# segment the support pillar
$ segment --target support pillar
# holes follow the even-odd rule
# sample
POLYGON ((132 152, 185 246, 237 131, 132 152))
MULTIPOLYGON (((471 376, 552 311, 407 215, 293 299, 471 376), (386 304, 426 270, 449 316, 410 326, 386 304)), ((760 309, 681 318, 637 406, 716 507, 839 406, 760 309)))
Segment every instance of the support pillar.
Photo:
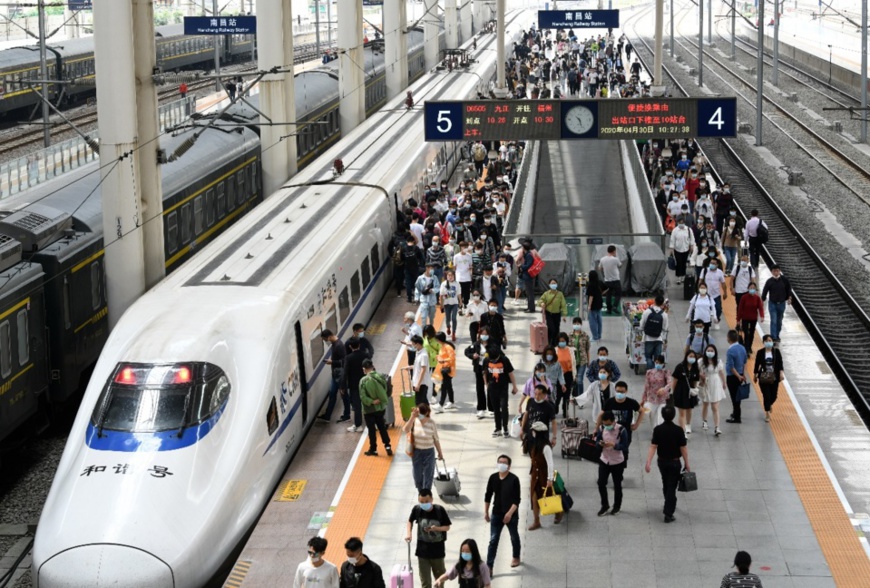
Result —
POLYGON ((656 6, 654 62, 653 82, 651 88, 651 94, 654 96, 660 96, 664 94, 665 88, 662 74, 663 68, 662 64, 663 58, 663 42, 664 0, 656 0, 656 6))
POLYGON ((757 46, 758 50, 757 61, 757 90, 756 111, 757 109, 755 136, 755 146, 763 146, 762 128, 763 120, 763 74, 764 62, 763 58, 764 36, 764 29, 765 25, 764 18, 764 4, 765 0, 758 0, 758 33, 757 46))
POLYGON ((506 98, 508 93, 506 85, 505 22, 505 16, 506 0, 496 0, 496 49, 497 53, 496 76, 496 86, 495 93, 497 98, 506 98))
POLYGON ((444 0, 444 15, 445 21, 446 47, 450 49, 454 49, 459 47, 459 37, 457 11, 457 0, 444 0))
POLYGON ((438 0, 424 0, 424 6, 425 12, 423 17, 424 39, 424 66, 426 70, 433 68, 439 62, 439 54, 438 39, 439 29, 438 0))
POLYGON ((699 12, 698 59, 698 83, 699 87, 703 87, 703 66, 704 44, 704 4, 703 0, 698 1, 699 12))
POLYGON ((459 17, 460 43, 464 43, 470 40, 473 34, 472 27, 472 0, 460 0, 459 17))
POLYGON ((98 123, 100 138, 100 161, 113 163, 101 166, 102 194, 113 195, 102 199, 103 221, 109 326, 113 327, 127 308, 146 291, 144 252, 143 212, 140 208, 140 184, 138 176, 139 144, 137 128, 136 79, 134 68, 134 50, 133 3, 113 0, 95 0, 93 4, 95 61, 97 76, 98 123))
POLYGON ((867 73, 868 65, 868 0, 862 0, 862 32, 861 55, 861 83, 862 87, 861 94, 862 117, 861 130, 861 140, 864 144, 868 142, 868 117, 870 117, 870 112, 868 112, 868 77, 867 73))
POLYGON ((408 58, 407 35, 405 31, 407 24, 407 0, 385 0, 383 11, 383 28, 385 40, 385 51, 387 98, 389 100, 403 93, 408 85, 408 58))
POLYGON ((772 82, 774 86, 778 86, 779 62, 779 28, 780 22, 781 0, 774 0, 774 44, 773 51, 772 74, 772 82))
MULTIPOLYGON (((142 218, 146 221, 143 227, 145 277, 147 289, 152 287, 165 277, 165 263, 161 171, 157 161, 158 142, 150 142, 142 146, 138 163, 142 218)), ((159 136, 158 111, 158 98, 152 77, 156 64, 156 55, 153 6, 153 0, 133 0, 133 17, 138 137, 143 141, 159 136)))
POLYGON ((339 113, 342 136, 346 136, 365 119, 364 70, 363 46, 362 23, 362 4, 360 0, 338 0, 338 24, 337 45, 339 53, 339 113))
MULTIPOLYGON (((276 125, 268 123, 293 123, 294 119, 287 119, 289 101, 294 100, 292 89, 293 76, 292 72, 270 74, 263 77, 259 84, 260 100, 260 109, 269 120, 261 120, 262 165, 264 192, 266 197, 274 193, 295 171, 296 157, 294 152, 291 166, 291 148, 295 153, 295 138, 296 126, 284 124, 276 125), (288 97, 288 84, 291 91, 288 97)), ((290 3, 276 2, 269 0, 256 0, 258 67, 261 71, 292 62, 292 35, 285 39, 285 30, 292 30, 292 16, 290 3), (290 57, 288 62, 285 46, 289 47, 290 57)))

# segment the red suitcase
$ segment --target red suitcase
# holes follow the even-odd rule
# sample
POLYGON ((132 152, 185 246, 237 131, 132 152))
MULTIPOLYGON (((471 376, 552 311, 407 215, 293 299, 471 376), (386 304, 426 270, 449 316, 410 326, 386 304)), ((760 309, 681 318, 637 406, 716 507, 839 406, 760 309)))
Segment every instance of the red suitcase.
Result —
POLYGON ((530 347, 532 352, 536 354, 542 354, 548 343, 548 331, 546 323, 543 320, 543 316, 541 321, 532 322, 530 325, 530 347))

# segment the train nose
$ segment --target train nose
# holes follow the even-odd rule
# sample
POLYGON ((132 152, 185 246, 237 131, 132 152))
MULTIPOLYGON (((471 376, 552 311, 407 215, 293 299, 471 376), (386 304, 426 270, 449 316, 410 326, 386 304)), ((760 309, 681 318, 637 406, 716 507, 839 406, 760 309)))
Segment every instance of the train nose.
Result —
POLYGON ((99 544, 76 547, 57 554, 50 558, 38 569, 38 588, 98 588, 123 586, 127 588, 174 588, 174 581, 171 568, 165 563, 147 552, 127 546, 108 544, 99 544))

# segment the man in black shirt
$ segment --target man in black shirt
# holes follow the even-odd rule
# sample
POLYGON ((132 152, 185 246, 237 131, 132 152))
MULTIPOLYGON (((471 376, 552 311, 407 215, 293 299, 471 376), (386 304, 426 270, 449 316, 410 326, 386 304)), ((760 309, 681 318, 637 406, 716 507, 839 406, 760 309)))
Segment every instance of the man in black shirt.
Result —
POLYGON ((432 575, 436 579, 445 573, 445 550, 446 536, 452 523, 445 509, 439 505, 434 505, 431 489, 420 489, 418 497, 419 504, 414 506, 408 520, 405 537, 405 541, 411 543, 412 524, 417 522, 417 544, 415 554, 418 558, 418 567, 420 575, 420 581, 423 588, 432 588, 432 575))
POLYGON ((519 478, 510 471, 511 459, 508 455, 499 455, 497 462, 498 472, 491 475, 488 481, 485 493, 485 520, 490 523, 490 540, 486 561, 491 575, 496 555, 501 533, 504 526, 508 527, 512 545, 512 558, 511 567, 517 567, 520 563, 520 557, 521 543, 518 531, 518 510, 521 499, 521 488, 519 478), (492 502, 492 513, 490 516, 490 506, 492 502))
POLYGON ((770 333, 775 342, 779 342, 783 319, 787 304, 791 304, 791 299, 792 289, 789 281, 782 273, 779 265, 774 264, 770 266, 772 277, 767 280, 763 288, 762 295, 762 300, 768 300, 769 295, 768 309, 770 320, 770 333))
POLYGON ((359 383, 364 375, 362 365, 363 361, 367 359, 365 352, 360 349, 360 340, 356 337, 351 337, 347 343, 347 347, 352 352, 345 357, 345 387, 351 403, 345 403, 345 409, 340 421, 346 420, 350 420, 350 408, 352 404, 354 415, 354 424, 346 429, 350 432, 357 432, 362 430, 362 412, 361 401, 359 391, 359 383))
MULTIPOLYGON (((357 338, 359 341, 360 350, 365 353, 366 358, 372 359, 374 354, 374 348, 370 341, 365 338, 365 326, 361 323, 357 323, 352 326, 353 333, 353 337, 357 338)), ((346 350, 348 354, 351 352, 348 345, 346 350)))
POLYGON ((321 339, 326 343, 330 343, 330 358, 325 360, 324 363, 331 366, 331 373, 332 379, 328 395, 327 407, 323 415, 317 417, 320 421, 329 422, 337 400, 338 393, 341 392, 341 396, 344 407, 343 416, 337 422, 343 422, 350 419, 350 406, 344 385, 345 380, 344 369, 344 363, 346 355, 346 347, 331 330, 326 329, 321 332, 321 339))
POLYGON ((487 349, 487 357, 483 363, 483 373, 488 395, 488 402, 494 412, 495 428, 492 437, 497 437, 501 428, 504 437, 509 437, 508 384, 512 384, 512 393, 516 394, 518 390, 516 383, 513 366, 509 359, 503 355, 500 348, 491 344, 487 349))
POLYGON ((340 588, 385 588, 385 584, 380 566, 368 558, 363 552, 363 543, 358 537, 351 537, 345 544, 347 559, 342 565, 340 571, 340 588))
POLYGON ((632 438, 632 432, 638 429, 643 419, 643 413, 638 402, 627 395, 628 389, 628 384, 623 381, 618 381, 615 386, 615 393, 613 397, 607 399, 603 406, 602 413, 597 416, 596 430, 600 427, 602 416, 606 411, 611 411, 614 415, 618 424, 626 431, 627 437, 627 442, 623 452, 626 464, 628 460, 629 448, 632 438), (635 414, 638 414, 637 422, 633 422, 635 414))
POLYGON ((681 427, 672 423, 677 410, 671 406, 665 406, 662 410, 663 423, 655 427, 645 469, 648 474, 651 470, 652 458, 658 453, 658 465, 662 478, 664 501, 664 522, 669 523, 675 520, 674 514, 677 502, 676 491, 681 475, 681 469, 680 456, 683 460, 683 466, 686 471, 690 471, 685 432, 681 427))

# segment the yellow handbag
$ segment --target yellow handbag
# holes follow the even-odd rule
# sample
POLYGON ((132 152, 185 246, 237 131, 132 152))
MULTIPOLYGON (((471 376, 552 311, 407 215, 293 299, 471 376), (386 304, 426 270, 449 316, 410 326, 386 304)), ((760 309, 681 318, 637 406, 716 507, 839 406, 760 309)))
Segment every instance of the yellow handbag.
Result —
POLYGON ((555 494, 553 488, 548 488, 543 497, 538 500, 540 514, 545 516, 563 513, 563 505, 561 496, 555 494))

